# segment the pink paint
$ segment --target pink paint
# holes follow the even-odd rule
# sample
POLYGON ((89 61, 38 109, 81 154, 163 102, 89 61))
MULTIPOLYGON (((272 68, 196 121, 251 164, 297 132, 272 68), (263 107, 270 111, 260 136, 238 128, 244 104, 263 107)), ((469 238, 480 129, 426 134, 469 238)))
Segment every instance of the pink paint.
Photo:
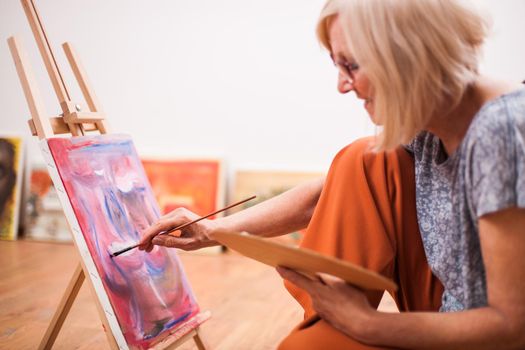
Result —
POLYGON ((139 240, 142 231, 159 218, 159 210, 137 154, 130 138, 125 136, 105 135, 99 136, 76 137, 71 139, 57 138, 47 141, 86 242, 127 343, 133 349, 144 349, 157 342, 199 312, 199 309, 185 276, 182 266, 174 250, 156 247, 150 254, 134 249, 114 259, 109 258, 109 253, 130 245, 139 240))

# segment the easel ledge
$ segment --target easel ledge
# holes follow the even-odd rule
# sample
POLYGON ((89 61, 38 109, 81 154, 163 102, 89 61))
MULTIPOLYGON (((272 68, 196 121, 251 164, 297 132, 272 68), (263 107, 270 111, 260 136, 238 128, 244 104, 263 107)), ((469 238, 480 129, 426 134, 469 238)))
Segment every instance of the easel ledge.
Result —
MULTIPOLYGON (((61 74, 40 17, 32 0, 21 0, 24 9, 60 105, 62 112, 59 116, 48 118, 34 75, 20 40, 14 37, 8 38, 8 43, 27 102, 30 110, 31 118, 28 122, 31 133, 42 140, 61 134, 68 134, 73 137, 85 135, 86 132, 97 132, 101 134, 107 134, 109 128, 100 104, 88 80, 87 76, 73 47, 68 43, 63 44, 64 51, 87 104, 87 111, 83 111, 81 104, 73 102, 61 74)), ((87 279, 90 288, 111 349, 122 349, 115 338, 112 331, 115 322, 110 322, 96 292, 94 282, 84 260, 80 258, 75 270, 67 286, 38 349, 51 349, 87 275, 91 277, 87 279)), ((199 326, 211 317, 209 312, 203 312, 182 324, 150 349, 159 350, 174 349, 191 338, 195 341, 198 350, 205 350, 206 346, 199 332, 199 326)), ((78 241, 74 239, 75 246, 78 252, 82 252, 78 241)), ((68 222, 72 233, 75 239, 74 227, 68 222)), ((105 304, 109 304, 109 300, 104 300, 105 304)))

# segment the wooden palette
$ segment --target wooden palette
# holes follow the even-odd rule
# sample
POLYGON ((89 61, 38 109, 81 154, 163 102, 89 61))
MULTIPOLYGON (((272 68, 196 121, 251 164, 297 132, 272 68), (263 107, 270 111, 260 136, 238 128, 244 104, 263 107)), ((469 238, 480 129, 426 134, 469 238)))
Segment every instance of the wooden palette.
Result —
POLYGON ((318 253, 312 250, 285 245, 246 233, 215 233, 214 238, 222 244, 248 257, 263 263, 274 267, 281 266, 291 268, 307 275, 312 276, 319 272, 329 274, 340 278, 349 283, 364 289, 397 291, 397 286, 393 281, 374 272, 354 264, 318 253))

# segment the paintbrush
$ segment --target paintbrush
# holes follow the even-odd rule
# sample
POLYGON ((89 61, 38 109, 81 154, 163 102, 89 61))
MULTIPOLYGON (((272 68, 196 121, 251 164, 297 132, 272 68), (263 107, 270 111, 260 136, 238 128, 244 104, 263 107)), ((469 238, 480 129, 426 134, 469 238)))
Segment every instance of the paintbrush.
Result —
MULTIPOLYGON (((159 233, 158 235, 164 235, 184 228, 200 221, 214 215, 239 205, 256 198, 255 195, 238 202, 237 202, 226 207, 206 215, 189 222, 159 233)), ((118 256, 130 250, 138 247, 139 243, 133 245, 112 253, 110 253, 110 257, 113 258, 118 256)))

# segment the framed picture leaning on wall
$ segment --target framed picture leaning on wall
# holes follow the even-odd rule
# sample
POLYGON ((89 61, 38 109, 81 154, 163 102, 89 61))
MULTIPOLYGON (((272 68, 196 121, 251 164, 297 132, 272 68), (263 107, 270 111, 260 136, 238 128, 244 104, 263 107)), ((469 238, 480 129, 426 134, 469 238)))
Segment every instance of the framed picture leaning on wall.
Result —
POLYGON ((24 149, 24 144, 22 136, 10 135, 0 135, 0 239, 9 240, 15 240, 18 234, 20 207, 20 200, 22 188, 24 149))

